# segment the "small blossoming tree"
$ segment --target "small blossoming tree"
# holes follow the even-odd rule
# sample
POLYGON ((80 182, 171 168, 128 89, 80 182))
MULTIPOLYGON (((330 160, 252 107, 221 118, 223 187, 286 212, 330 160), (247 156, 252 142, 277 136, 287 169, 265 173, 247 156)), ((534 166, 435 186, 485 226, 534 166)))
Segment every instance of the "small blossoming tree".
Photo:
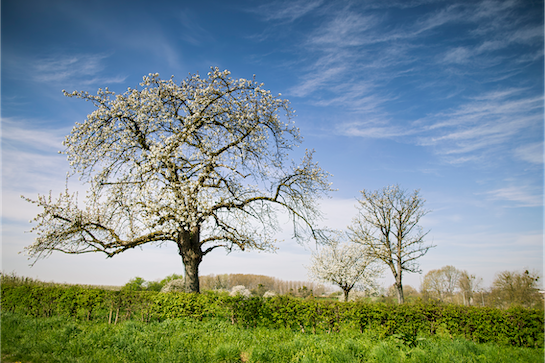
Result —
POLYGON ((301 141, 299 131, 290 120, 292 113, 287 100, 274 96, 253 80, 229 78, 229 72, 214 68, 208 74, 208 79, 195 74, 178 84, 172 79, 162 81, 157 73, 144 77, 140 89, 132 89, 117 95, 107 89, 99 89, 97 95, 76 91, 64 95, 92 102, 96 108, 83 123, 77 123, 64 142, 65 150, 73 172, 90 186, 83 208, 77 205, 77 195, 64 191, 57 200, 40 194, 36 200, 26 199, 44 209, 34 220, 38 224, 31 230, 37 233, 36 242, 26 248, 31 258, 38 259, 56 251, 73 254, 103 252, 109 257, 145 244, 175 243, 185 267, 186 284, 189 291, 199 292, 198 270, 203 257, 216 248, 269 250, 274 248, 274 233, 278 226, 275 216, 279 208, 290 214, 295 238, 303 241, 309 236, 319 239, 320 233, 314 223, 320 216, 316 203, 317 198, 329 191, 328 174, 313 161, 313 153, 308 151, 299 165, 288 162, 288 152, 301 141))
POLYGON ((333 240, 330 244, 323 247, 317 252, 313 253, 311 259, 311 264, 308 269, 312 278, 318 281, 337 285, 343 290, 344 296, 344 301, 348 301, 348 296, 353 287, 361 291, 366 291, 372 294, 378 287, 375 280, 382 272, 380 268, 376 263, 376 259, 368 254, 365 248, 360 245, 353 243, 341 243, 333 240))

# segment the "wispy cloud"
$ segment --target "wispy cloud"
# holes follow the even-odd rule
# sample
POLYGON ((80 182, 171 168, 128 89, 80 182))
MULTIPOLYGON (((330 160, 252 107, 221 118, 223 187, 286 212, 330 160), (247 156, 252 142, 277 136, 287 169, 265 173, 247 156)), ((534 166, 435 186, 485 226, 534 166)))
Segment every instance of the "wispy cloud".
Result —
POLYGON ((3 117, 2 120, 2 134, 1 136, 3 149, 6 148, 29 149, 34 150, 56 152, 62 148, 62 142, 66 133, 70 131, 69 129, 63 129, 47 130, 43 128, 37 128, 34 123, 28 122, 24 120, 3 117))
POLYGON ((261 14, 266 21, 276 20, 292 22, 308 14, 320 6, 325 1, 321 0, 297 0, 295 1, 278 1, 262 5, 253 10, 255 12, 261 14))
POLYGON ((543 196, 542 192, 536 188, 529 187, 525 186, 509 186, 511 187, 500 188, 486 193, 491 199, 496 200, 500 200, 512 202, 514 203, 516 207, 538 207, 543 206, 543 196))
POLYGON ((304 97, 314 92, 338 77, 344 70, 343 65, 338 67, 329 67, 325 69, 318 69, 314 72, 306 75, 306 77, 297 85, 291 88, 288 92, 298 97, 304 97))
POLYGON ((434 131, 434 135, 424 136, 421 140, 422 145, 435 145, 441 143, 444 148, 446 142, 452 141, 457 145, 449 147, 447 153, 457 152, 456 149, 464 149, 471 146, 462 144, 466 142, 473 144, 470 149, 474 150, 484 145, 495 144, 501 142, 520 131, 538 125, 542 117, 543 103, 543 97, 534 95, 515 95, 520 91, 516 89, 507 89, 483 94, 464 104, 451 111, 443 112, 430 116, 422 131, 434 131))
POLYGON ((379 20, 376 16, 370 15, 362 15, 348 11, 344 11, 335 16, 330 22, 316 31, 309 39, 309 44, 323 46, 332 46, 335 48, 339 48, 362 45, 368 43, 370 38, 365 33, 374 28, 378 25, 379 20))
MULTIPOLYGON (((515 44, 530 44, 538 42, 542 42, 543 36, 543 26, 530 26, 525 28, 509 32, 504 29, 496 33, 492 39, 486 39, 475 45, 471 46, 460 46, 449 49, 442 55, 442 61, 446 63, 453 63, 464 64, 475 60, 479 57, 485 55, 493 55, 493 52, 501 51, 515 44)), ((534 61, 535 57, 525 58, 518 58, 519 61, 534 61)), ((488 65, 490 66, 490 58, 487 58, 488 65)))
POLYGON ((288 94, 316 106, 342 110, 345 117, 331 128, 340 134, 368 138, 404 138, 404 141, 427 147, 448 163, 467 163, 513 156, 526 161, 537 160, 535 148, 520 148, 521 143, 537 141, 534 136, 542 132, 543 96, 528 80, 518 81, 529 65, 542 59, 543 24, 525 21, 526 12, 524 4, 516 0, 495 1, 484 0, 476 2, 423 1, 379 3, 375 2, 343 3, 334 8, 319 1, 296 2, 292 5, 275 2, 276 9, 263 18, 271 23, 282 19, 292 21, 302 16, 313 16, 315 21, 302 33, 307 34, 294 48, 300 53, 299 73, 288 94), (423 5, 430 11, 415 12, 401 22, 395 20, 403 9, 423 5))
POLYGON ((522 146, 518 148, 514 151, 516 157, 521 160, 534 164, 543 165, 544 161, 544 142, 535 142, 537 143, 532 143, 522 146))
POLYGON ((84 84, 109 83, 121 83, 127 78, 122 76, 104 77, 102 74, 105 68, 104 61, 110 55, 102 54, 73 54, 69 55, 59 54, 58 55, 39 58, 32 61, 31 71, 35 80, 39 82, 63 82, 77 79, 84 84))
POLYGON ((472 55, 471 53, 467 48, 463 47, 456 47, 456 48, 448 50, 444 56, 443 61, 447 63, 455 63, 462 64, 468 62, 472 55))
MULTIPOLYGON (((524 89, 511 88, 484 93, 473 98, 451 110, 436 113, 410 123, 396 122, 395 116, 386 114, 371 108, 367 110, 365 121, 354 121, 344 122, 336 126, 337 132, 343 135, 371 138, 396 138, 404 136, 405 141, 432 148, 434 152, 445 157, 447 162, 456 164, 474 161, 480 161, 483 156, 494 156, 512 154, 519 159, 538 164, 543 162, 543 143, 530 141, 530 144, 516 148, 512 145, 522 142, 518 138, 542 132, 540 126, 543 121, 543 97, 526 93, 524 89)), ((388 100, 376 98, 370 104, 387 104, 388 100)))
POLYGON ((338 132, 343 135, 349 136, 353 136, 371 138, 394 138, 411 135, 413 131, 401 128, 397 126, 388 125, 382 126, 371 126, 363 125, 360 123, 354 123, 350 124, 346 124, 339 127, 338 132))
POLYGON ((79 86, 99 85, 101 86, 122 83, 126 80, 127 76, 119 75, 109 75, 107 69, 107 59, 111 56, 107 54, 73 53, 59 51, 54 54, 49 55, 39 54, 31 56, 23 56, 11 53, 5 61, 9 65, 11 78, 34 82, 38 85, 51 85, 56 89, 65 88, 67 89, 79 86))
POLYGON ((91 56, 81 55, 72 55, 70 56, 59 56, 43 58, 35 61, 34 64, 34 69, 36 73, 35 78, 41 82, 48 82, 54 80, 59 82, 75 75, 79 76, 84 75, 94 75, 103 70, 102 60, 106 58, 106 55, 91 56))
POLYGON ((25 120, 10 118, 2 118, 2 168, 4 183, 4 192, 15 190, 17 195, 29 191, 33 192, 45 187, 41 192, 52 188, 53 184, 58 184, 62 187, 66 172, 58 171, 64 169, 68 172, 68 167, 65 156, 57 153, 64 148, 62 144, 64 137, 70 130, 65 128, 61 129, 53 129, 37 128, 36 124, 25 120))
POLYGON ((198 15, 194 13, 187 9, 186 9, 181 12, 179 18, 181 23, 183 27, 181 34, 182 39, 194 45, 202 45, 203 43, 212 41, 214 38, 211 33, 202 26, 201 27, 202 21, 198 17, 198 15))

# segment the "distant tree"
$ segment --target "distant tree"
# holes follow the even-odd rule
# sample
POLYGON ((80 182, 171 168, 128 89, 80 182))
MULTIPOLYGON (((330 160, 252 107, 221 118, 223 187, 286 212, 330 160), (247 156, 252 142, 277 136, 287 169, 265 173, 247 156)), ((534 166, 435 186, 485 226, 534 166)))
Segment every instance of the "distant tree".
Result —
POLYGON ((185 277, 181 274, 178 274, 174 273, 172 274, 167 276, 160 281, 160 284, 164 286, 169 282, 173 280, 183 280, 184 278, 185 277))
POLYGON ((308 288, 307 286, 303 286, 299 288, 298 287, 297 296, 298 296, 302 298, 306 298, 310 296, 313 296, 313 290, 308 288))
MULTIPOLYGON (((397 288, 394 284, 385 289, 383 287, 382 290, 381 295, 378 300, 379 302, 392 303, 397 303, 397 288)), ((404 285, 403 288, 404 297, 406 301, 414 301, 423 296, 419 293, 416 289, 410 285, 404 285)))
POLYGON ((504 271, 497 274, 492 285, 491 298, 494 305, 498 307, 507 308, 513 305, 517 305, 525 307, 530 307, 543 308, 543 299, 538 289, 538 282, 540 278, 538 273, 525 270, 524 272, 512 271, 504 271))
POLYGON ((278 226, 275 213, 280 209, 288 213, 293 224, 293 237, 299 241, 320 238, 320 232, 314 224, 320 215, 316 202, 318 198, 331 190, 327 174, 313 160, 313 152, 308 151, 299 165, 290 161, 288 153, 302 140, 298 129, 289 120, 292 114, 288 101, 273 95, 254 80, 232 79, 229 72, 214 68, 208 74, 208 78, 192 75, 178 85, 173 79, 162 81, 157 73, 146 76, 138 89, 129 89, 125 93, 117 95, 107 89, 99 89, 97 95, 76 91, 63 94, 92 102, 96 109, 81 123, 77 123, 63 143, 71 168, 89 188, 84 208, 79 208, 77 195, 65 191, 55 201, 51 196, 39 195, 37 200, 25 199, 44 209, 33 219, 37 223, 31 231, 38 233, 34 243, 26 248, 31 257, 37 260, 57 251, 73 254, 102 252, 111 257, 144 244, 174 243, 183 262, 188 291, 199 292, 199 266, 205 256, 216 248, 269 250, 274 248, 274 234, 278 226), (287 123, 281 119, 281 114, 285 115, 287 123))
POLYGON ((373 191, 362 190, 358 210, 358 215, 349 228, 352 241, 365 246, 373 258, 380 260, 389 267, 393 275, 397 292, 398 303, 404 303, 402 278, 403 272, 420 273, 419 266, 416 261, 428 252, 432 245, 425 245, 424 239, 427 234, 419 225, 420 219, 428 213, 424 208, 424 200, 417 190, 409 194, 397 185, 385 187, 381 190, 373 191))
POLYGON ((122 290, 134 291, 138 291, 145 290, 145 283, 146 281, 141 277, 136 277, 134 278, 129 280, 129 282, 125 284, 122 288, 122 290))
POLYGON ((200 285, 202 290, 229 290, 231 287, 229 280, 229 274, 215 275, 211 274, 211 275, 200 276, 200 285))
POLYGON ((363 246, 352 243, 342 243, 334 240, 328 245, 323 247, 317 252, 312 254, 311 259, 311 263, 308 268, 310 276, 319 281, 334 284, 341 288, 344 294, 344 300, 347 301, 349 292, 356 287, 362 290, 373 290, 377 288, 375 280, 382 272, 376 263, 376 259, 370 256, 367 250, 363 246))
POLYGON ((428 295, 441 301, 445 301, 445 299, 454 295, 455 291, 459 286, 461 271, 458 270, 453 266, 448 265, 441 268, 442 269, 431 270, 425 275, 422 284, 422 294, 428 295))
POLYGON ((462 295, 463 303, 464 305, 469 306, 473 304, 475 293, 479 291, 482 280, 481 278, 477 278, 475 275, 471 275, 466 271, 461 271, 458 282, 458 287, 462 295))
POLYGON ((266 287, 263 284, 259 283, 257 287, 253 289, 250 290, 252 294, 253 295, 261 297, 268 291, 266 287))
POLYGON ((147 281, 145 285, 147 291, 153 291, 160 292, 164 285, 160 283, 162 282, 156 281, 147 281))

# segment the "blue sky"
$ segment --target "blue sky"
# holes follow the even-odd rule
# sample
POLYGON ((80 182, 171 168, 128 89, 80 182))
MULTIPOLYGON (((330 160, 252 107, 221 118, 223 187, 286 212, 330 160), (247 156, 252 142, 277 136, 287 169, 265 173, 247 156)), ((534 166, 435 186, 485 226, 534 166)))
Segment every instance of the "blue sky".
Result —
MULTIPOLYGON (((64 97, 61 90, 85 90, 91 93, 105 86, 119 93, 137 85, 145 74, 158 72, 163 79, 174 75, 179 82, 190 73, 206 74, 212 66, 230 70, 234 78, 253 78, 291 101, 304 142, 292 155, 297 160, 306 148, 315 150, 320 166, 331 173, 335 192, 321 204, 327 226, 344 230, 356 213, 355 199, 363 188, 373 190, 397 183, 407 190, 420 189, 430 211, 421 224, 430 231, 428 241, 436 245, 420 262, 423 273, 449 264, 481 277, 488 287, 498 271, 533 269, 543 274, 543 81, 543 1, 182 1, 124 1, 6 0, 2 2, 2 270, 40 279, 74 283, 121 284, 138 275, 149 281, 183 271, 175 246, 149 247, 107 260, 103 255, 54 255, 30 267, 25 255, 18 253, 33 240, 28 221, 39 211, 18 197, 62 192, 69 165, 59 153, 64 136, 93 109, 89 103, 64 97)), ((201 265, 201 274, 238 273, 264 274, 288 280, 305 280, 310 251, 290 240, 287 228, 278 237, 285 238, 276 254, 212 252, 201 265)), ((405 276, 405 283, 418 288, 422 275, 405 276)), ((76 179, 69 180, 69 190, 86 190, 76 179)), ((394 280, 386 274, 383 283, 388 285, 394 280)))

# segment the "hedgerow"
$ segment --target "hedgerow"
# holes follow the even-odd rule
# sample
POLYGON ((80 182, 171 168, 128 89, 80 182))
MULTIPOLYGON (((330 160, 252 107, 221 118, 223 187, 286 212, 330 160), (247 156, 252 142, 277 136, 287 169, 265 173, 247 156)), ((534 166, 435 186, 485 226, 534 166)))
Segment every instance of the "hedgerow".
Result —
POLYGON ((348 302, 331 302, 298 298, 282 295, 269 298, 234 296, 216 293, 193 294, 183 293, 161 293, 146 291, 116 291, 76 286, 58 286, 1 284, 1 310, 39 317, 64 316, 76 319, 100 321, 115 324, 123 320, 138 320, 146 322, 189 317, 201 320, 209 318, 221 318, 243 327, 254 327, 287 328, 307 333, 326 332, 336 332, 346 329, 355 329, 360 331, 373 330, 383 337, 394 336, 412 345, 421 336, 441 335, 453 338, 460 337, 477 342, 493 342, 504 345, 544 348, 544 322, 543 311, 516 307, 506 310, 484 307, 472 307, 427 303, 415 303, 398 305, 378 303, 348 302))

